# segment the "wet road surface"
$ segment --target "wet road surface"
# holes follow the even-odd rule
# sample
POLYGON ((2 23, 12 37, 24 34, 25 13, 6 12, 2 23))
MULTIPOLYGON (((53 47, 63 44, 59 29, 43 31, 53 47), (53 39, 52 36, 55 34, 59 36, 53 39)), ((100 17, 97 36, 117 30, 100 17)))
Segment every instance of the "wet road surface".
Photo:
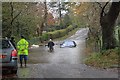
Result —
POLYGON ((56 45, 54 47, 54 52, 51 52, 51 54, 48 50, 48 47, 42 46, 36 48, 32 48, 30 49, 29 58, 30 58, 29 63, 50 63, 65 64, 79 64, 83 62, 82 60, 84 59, 84 53, 83 53, 85 46, 85 39, 87 36, 87 29, 84 29, 77 31, 76 34, 65 40, 74 40, 76 42, 77 46, 73 48, 60 48, 60 43, 62 43, 62 41, 56 41, 55 43, 56 45))
POLYGON ((29 64, 28 68, 22 68, 22 69, 20 68, 18 72, 18 77, 21 78, 117 78, 118 76, 118 74, 117 73, 105 70, 100 70, 89 67, 83 64, 29 64))
POLYGON ((54 48, 55 48, 54 52, 49 52, 47 47, 43 46, 38 47, 30 48, 29 59, 27 68, 19 68, 18 70, 17 77, 20 78, 117 78, 119 73, 105 70, 97 69, 90 67, 87 66, 83 64, 83 61, 85 58, 84 50, 85 46, 85 39, 87 36, 88 29, 84 28, 79 30, 78 30, 75 35, 74 35, 67 39, 69 40, 73 40, 77 43, 77 47, 73 48, 60 48, 59 44, 63 41, 57 41, 55 42, 56 44, 54 48))

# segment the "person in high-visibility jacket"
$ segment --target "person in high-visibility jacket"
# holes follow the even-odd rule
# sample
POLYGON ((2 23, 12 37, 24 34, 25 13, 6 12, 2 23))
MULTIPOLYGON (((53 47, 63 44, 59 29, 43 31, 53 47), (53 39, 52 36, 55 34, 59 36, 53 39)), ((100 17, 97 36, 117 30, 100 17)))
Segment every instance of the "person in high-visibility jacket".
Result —
POLYGON ((25 68, 27 66, 26 63, 27 65, 28 53, 28 48, 29 44, 27 40, 25 40, 24 36, 21 36, 21 38, 19 42, 17 44, 17 49, 20 61, 20 67, 22 67, 22 62, 24 57, 25 68))

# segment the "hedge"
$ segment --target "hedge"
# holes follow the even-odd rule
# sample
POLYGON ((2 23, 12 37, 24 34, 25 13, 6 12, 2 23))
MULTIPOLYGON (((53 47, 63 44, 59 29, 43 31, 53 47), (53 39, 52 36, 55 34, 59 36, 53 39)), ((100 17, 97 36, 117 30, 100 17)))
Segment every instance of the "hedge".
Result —
POLYGON ((56 38, 63 37, 64 36, 74 29, 75 28, 71 25, 69 26, 65 29, 57 30, 52 32, 48 32, 49 39, 50 38, 55 39, 56 38))
POLYGON ((31 40, 33 44, 33 42, 37 42, 42 41, 41 42, 49 40, 50 38, 53 39, 59 38, 64 36, 77 27, 74 26, 74 27, 71 25, 69 26, 65 29, 57 30, 52 32, 48 32, 41 35, 43 36, 37 37, 37 39, 33 38, 35 39, 30 40, 31 43, 31 40), (37 40, 38 40, 39 41, 37 41, 37 40))

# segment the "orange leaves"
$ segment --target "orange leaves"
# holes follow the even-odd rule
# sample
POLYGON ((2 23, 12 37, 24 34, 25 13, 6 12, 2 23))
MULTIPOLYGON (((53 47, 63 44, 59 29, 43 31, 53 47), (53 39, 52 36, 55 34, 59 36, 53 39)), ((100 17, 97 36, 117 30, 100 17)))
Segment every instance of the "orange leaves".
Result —
POLYGON ((48 13, 47 24, 49 25, 53 25, 55 22, 53 15, 50 13, 48 13))

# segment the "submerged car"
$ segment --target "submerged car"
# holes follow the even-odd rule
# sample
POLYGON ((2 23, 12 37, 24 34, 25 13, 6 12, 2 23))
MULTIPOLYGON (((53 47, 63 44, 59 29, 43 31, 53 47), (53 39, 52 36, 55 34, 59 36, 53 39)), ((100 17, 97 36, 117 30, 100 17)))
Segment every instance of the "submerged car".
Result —
POLYGON ((68 47, 73 48, 71 47, 76 47, 76 45, 75 41, 64 41, 61 45, 60 43, 60 48, 68 47))
POLYGON ((18 63, 17 58, 17 52, 15 48, 11 42, 9 41, 11 40, 6 39, 2 39, 4 38, 0 39, 0 63, 1 65, 0 66, 2 70, 2 73, 6 72, 5 73, 8 71, 10 71, 10 73, 15 74, 17 73, 18 66, 17 63, 18 65, 17 61, 18 63))

